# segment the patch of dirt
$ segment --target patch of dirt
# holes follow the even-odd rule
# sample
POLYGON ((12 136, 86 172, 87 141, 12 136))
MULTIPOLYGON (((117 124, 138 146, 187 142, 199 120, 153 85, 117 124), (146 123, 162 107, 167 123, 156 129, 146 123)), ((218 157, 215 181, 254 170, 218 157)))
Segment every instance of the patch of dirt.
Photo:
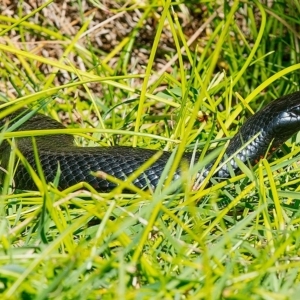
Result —
MULTIPOLYGON (((129 61, 126 72, 133 74, 143 74, 147 64, 162 9, 158 8, 145 16, 148 6, 147 1, 138 1, 138 5, 129 2, 115 1, 104 1, 97 7, 88 1, 80 1, 69 0, 65 1, 55 1, 30 17, 27 21, 58 33, 68 38, 73 39, 86 21, 90 20, 88 27, 82 34, 79 43, 86 48, 92 47, 100 60, 106 58, 107 54, 116 49, 127 37, 136 36, 131 49, 124 47, 106 63, 113 69, 117 67, 120 59, 124 59, 124 52, 129 51, 129 61)), ((34 29, 27 31, 24 39, 17 28, 9 33, 9 37, 17 47, 26 49, 40 55, 57 60, 61 58, 64 52, 63 42, 46 33, 42 34, 34 29)), ((192 36, 208 17, 207 7, 203 4, 198 4, 195 0, 194 4, 174 6, 180 24, 187 39, 192 36)), ((19 19, 31 13, 46 2, 38 0, 23 1, 3 0, 0 4, 0 10, 2 15, 19 19)), ((169 58, 175 55, 176 51, 172 34, 168 22, 165 23, 157 51, 154 67, 154 71, 161 70, 168 62, 169 58)), ((83 62, 71 53, 68 58, 70 62, 81 69, 86 68, 83 62)), ((210 25, 208 24, 206 29, 195 40, 194 45, 200 36, 205 36, 210 25)), ((40 70, 46 73, 52 71, 44 66, 40 70)), ((171 72, 173 68, 169 67, 166 71, 171 72)), ((66 80, 61 79, 61 84, 66 80)), ((11 24, 8 19, 7 25, 11 24)))

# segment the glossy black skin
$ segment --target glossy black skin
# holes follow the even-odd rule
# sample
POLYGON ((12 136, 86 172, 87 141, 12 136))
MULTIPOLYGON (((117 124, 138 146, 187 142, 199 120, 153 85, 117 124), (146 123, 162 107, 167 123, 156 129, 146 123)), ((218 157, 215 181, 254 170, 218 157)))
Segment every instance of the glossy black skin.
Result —
MULTIPOLYGON (((155 154, 156 150, 116 146, 112 147, 89 147, 81 148, 73 145, 73 137, 69 135, 59 134, 60 135, 35 136, 39 155, 39 159, 46 181, 51 183, 54 179, 59 165, 61 171, 59 183, 59 188, 64 189, 82 181, 87 182, 97 190, 105 192, 114 189, 115 185, 104 178, 92 176, 91 172, 101 171, 119 179, 124 180, 155 154)), ((239 131, 232 139, 226 151, 225 159, 241 149, 243 145, 259 132, 258 137, 247 146, 238 152, 237 157, 245 163, 249 162, 254 166, 260 158, 265 156, 269 148, 273 151, 300 129, 300 92, 296 92, 273 101, 256 114, 249 118, 239 131)), ((171 153, 163 152, 159 159, 149 168, 132 182, 139 188, 150 188, 155 189, 171 153)), ((60 129, 65 128, 62 124, 42 114, 36 114, 20 126, 17 130, 60 129)), ((34 191, 37 187, 21 163, 16 173, 15 180, 17 188, 34 191)), ((32 138, 16 138, 17 146, 32 167, 37 170, 32 146, 32 138)), ((7 166, 11 149, 7 142, 3 142, 0 147, 0 153, 2 157, 2 167, 7 166)), ((9 120, 9 125, 14 124, 26 110, 22 109, 6 117, 2 122, 9 120)), ((223 178, 230 177, 226 164, 217 172, 216 177, 223 178)), ((235 160, 231 158, 230 163, 234 172, 239 173, 235 160)), ((186 153, 182 158, 191 162, 192 153, 186 153)), ((180 171, 178 170, 171 176, 175 179, 180 177, 180 171)), ((199 153, 197 153, 195 162, 199 157, 199 153)), ((204 175, 210 170, 206 169, 204 175)))
MULTIPOLYGON (((90 173, 101 171, 124 181, 129 176, 158 152, 156 150, 136 148, 120 146, 108 147, 78 147, 73 144, 73 136, 65 134, 56 135, 36 136, 35 139, 39 155, 39 161, 43 171, 46 182, 53 182, 59 166, 61 171, 59 185, 59 189, 64 189, 83 181, 88 183, 95 189, 99 191, 106 192, 112 190, 116 185, 102 177, 95 177, 90 173)), ((155 189, 171 153, 167 152, 162 152, 161 156, 143 173, 132 182, 137 187, 143 189, 148 188, 155 189)), ((50 129, 64 129, 65 127, 60 123, 47 116, 37 113, 17 129, 20 131, 50 129)), ((37 171, 31 136, 15 139, 17 146, 34 170, 37 171)), ((26 167, 20 164, 14 178, 17 188, 28 190, 37 190, 36 185, 26 170, 26 167)), ((0 145, 0 150, 2 161, 2 165, 5 169, 10 158, 11 147, 9 143, 5 141, 0 145)), ((16 123, 24 113, 29 111, 25 109, 21 109, 4 119, 10 120, 10 125, 16 123)), ((192 154, 186 153, 183 157, 190 162, 192 154)), ((173 176, 174 179, 179 178, 180 174, 178 169, 173 176)))

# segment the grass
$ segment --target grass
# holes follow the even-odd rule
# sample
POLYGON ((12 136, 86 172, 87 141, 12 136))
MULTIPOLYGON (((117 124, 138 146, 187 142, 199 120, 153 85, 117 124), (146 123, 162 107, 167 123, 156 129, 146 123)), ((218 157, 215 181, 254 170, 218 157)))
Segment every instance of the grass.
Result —
MULTIPOLYGON (((182 152, 197 146, 203 149, 203 166, 207 161, 206 150, 225 143, 234 134, 249 115, 277 97, 299 89, 299 6, 296 1, 274 2, 269 8, 258 2, 233 1, 231 5, 210 1, 201 4, 152 1, 140 7, 134 1, 114 6, 109 14, 98 1, 91 1, 88 7, 80 1, 67 1, 67 14, 63 15, 63 8, 50 0, 38 8, 28 7, 24 1, 9 14, 2 3, 0 19, 0 71, 1 99, 10 103, 0 114, 1 120, 9 112, 27 105, 69 125, 63 132, 76 135, 76 143, 81 146, 110 145, 116 144, 177 151, 168 167, 170 173, 179 163, 182 152), (117 36, 106 50, 98 45, 97 35, 102 14, 106 16, 109 35, 101 31, 101 39, 117 36), (189 38, 182 23, 189 18, 199 27, 198 36, 189 38), (129 32, 123 24, 131 24, 133 16, 138 19, 129 32), (144 32, 151 24, 155 29, 144 32), (118 35, 115 29, 126 32, 118 35)), ((129 187, 128 181, 109 193, 98 193, 83 183, 59 192, 53 184, 45 184, 39 175, 39 191, 13 191, 10 186, 15 166, 11 162, 2 188, 0 230, 1 245, 0 264, 0 299, 297 299, 300 290, 299 269, 299 168, 297 162, 299 134, 287 142, 271 160, 262 159, 255 169, 243 166, 243 174, 215 184, 210 189, 204 185, 195 193, 190 190, 190 178, 195 170, 184 169, 183 179, 178 183, 167 182, 153 193, 136 189, 134 194, 124 194, 120 187, 129 187), (183 192, 170 193, 180 183, 183 192), (222 210, 217 203, 227 203, 222 210)), ((3 130, 0 140, 28 135, 49 134, 49 130, 30 132, 10 132, 3 130)), ((16 150, 11 157, 19 158, 16 150)), ((213 170, 206 180, 211 179, 213 170)))

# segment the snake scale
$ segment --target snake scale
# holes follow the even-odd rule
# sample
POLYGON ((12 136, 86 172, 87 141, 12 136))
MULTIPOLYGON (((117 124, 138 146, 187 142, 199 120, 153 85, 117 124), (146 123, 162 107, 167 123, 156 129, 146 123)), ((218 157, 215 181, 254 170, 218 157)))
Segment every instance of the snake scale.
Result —
MULTIPOLYGON (((106 147, 75 147, 73 136, 65 134, 35 136, 40 163, 46 182, 53 182, 59 166, 60 172, 58 188, 64 189, 80 182, 86 182, 99 191, 106 192, 111 190, 117 185, 109 181, 104 177, 95 177, 92 172, 102 171, 123 181, 155 154, 156 150, 118 146, 106 147)), ((224 157, 229 157, 237 152, 236 157, 243 162, 254 165, 268 152, 272 152, 293 135, 300 130, 300 91, 295 93, 283 96, 271 102, 258 112, 250 117, 231 140, 226 150, 224 157)), ((171 154, 170 152, 163 152, 161 156, 147 169, 132 182, 136 187, 144 189, 150 187, 155 189, 168 160, 171 154)), ((65 128, 62 124, 49 117, 37 112, 16 129, 16 131, 51 129, 61 129, 65 128)), ((37 185, 28 173, 26 164, 19 163, 14 177, 16 188, 30 190, 37 190, 37 185)), ((31 137, 14 138, 18 149, 23 155, 30 166, 37 172, 37 169, 31 137)), ((28 110, 24 108, 16 111, 6 116, 1 123, 3 130, 16 123, 28 110)), ((0 144, 0 153, 2 161, 2 167, 7 168, 12 145, 5 140, 0 144)), ((224 164, 214 176, 221 179, 230 177, 228 164, 224 164)), ((229 162, 234 173, 240 173, 236 160, 232 158, 229 162)), ((188 152, 183 154, 182 160, 191 162, 193 154, 188 152)), ((207 176, 212 164, 201 170, 202 177, 207 176)), ((181 177, 179 167, 174 174, 170 175, 175 179, 181 177)), ((196 153, 195 162, 199 159, 201 153, 196 153)))

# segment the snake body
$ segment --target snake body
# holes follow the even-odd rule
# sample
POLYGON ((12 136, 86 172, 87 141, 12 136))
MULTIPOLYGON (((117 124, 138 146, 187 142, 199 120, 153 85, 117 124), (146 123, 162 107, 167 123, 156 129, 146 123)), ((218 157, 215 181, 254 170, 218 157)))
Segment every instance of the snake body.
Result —
MULTIPOLYGON (((93 172, 102 172, 113 176, 121 180, 125 180, 143 164, 156 154, 156 150, 118 146, 108 147, 78 147, 74 145, 72 136, 65 134, 36 136, 35 140, 39 158, 39 163, 42 169, 46 182, 53 182, 56 178, 58 166, 60 170, 58 188, 64 189, 80 182, 86 182, 99 191, 107 192, 113 189, 117 185, 102 176, 94 176, 93 172)), ((226 150, 224 159, 233 155, 243 162, 255 165, 260 158, 265 156, 267 152, 274 151, 295 133, 300 130, 300 92, 296 92, 273 101, 266 106, 257 113, 250 117, 231 140, 226 150)), ((28 164, 37 172, 37 166, 31 137, 15 138, 16 146, 26 160, 26 163, 19 163, 14 179, 17 188, 28 190, 37 190, 37 185, 28 172, 28 164)), ((155 189, 171 154, 170 152, 163 152, 158 159, 132 182, 137 187, 142 189, 151 187, 155 189)), ((62 124, 49 117, 42 114, 36 113, 17 128, 17 131, 52 129, 61 129, 65 128, 62 124)), ((223 165, 215 175, 219 178, 230 178, 229 164, 235 173, 240 173, 236 160, 232 158, 229 163, 223 165)), ((7 115, 1 122, 6 128, 16 123, 27 110, 21 109, 7 115)), ((0 146, 0 154, 2 158, 2 167, 7 167, 11 150, 11 144, 4 140, 0 146)), ((184 153, 182 160, 197 162, 201 154, 184 153)), ((207 175, 212 165, 211 163, 203 170, 199 170, 204 178, 207 175)), ((170 175, 175 179, 181 177, 180 168, 170 175)))

